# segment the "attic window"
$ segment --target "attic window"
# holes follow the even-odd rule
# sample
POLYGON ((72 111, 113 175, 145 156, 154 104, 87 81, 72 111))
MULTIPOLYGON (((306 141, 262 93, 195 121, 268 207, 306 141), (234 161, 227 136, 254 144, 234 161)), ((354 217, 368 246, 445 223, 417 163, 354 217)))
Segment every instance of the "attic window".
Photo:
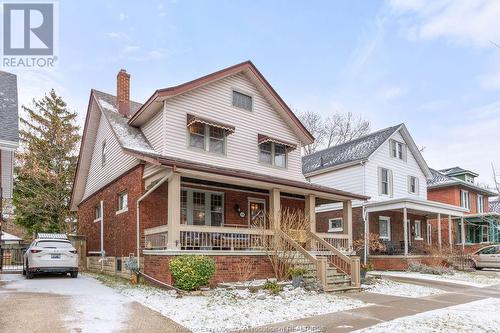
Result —
POLYGON ((406 147, 404 143, 399 142, 395 140, 391 140, 391 155, 394 159, 395 158, 406 161, 406 147))
POLYGON ((252 97, 248 95, 233 90, 232 95, 232 105, 236 107, 242 108, 249 111, 252 111, 252 97))

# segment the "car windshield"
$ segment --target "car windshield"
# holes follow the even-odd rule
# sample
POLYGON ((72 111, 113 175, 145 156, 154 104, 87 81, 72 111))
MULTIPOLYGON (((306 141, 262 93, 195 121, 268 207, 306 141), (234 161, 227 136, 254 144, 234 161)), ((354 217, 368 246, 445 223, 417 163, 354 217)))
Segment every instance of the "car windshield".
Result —
POLYGON ((479 251, 478 250, 478 254, 492 254, 496 252, 496 251, 495 247, 487 247, 489 248, 485 248, 479 251))
POLYGON ((57 241, 52 240, 48 241, 38 241, 36 245, 37 247, 50 248, 71 248, 72 246, 70 242, 64 241, 57 241))

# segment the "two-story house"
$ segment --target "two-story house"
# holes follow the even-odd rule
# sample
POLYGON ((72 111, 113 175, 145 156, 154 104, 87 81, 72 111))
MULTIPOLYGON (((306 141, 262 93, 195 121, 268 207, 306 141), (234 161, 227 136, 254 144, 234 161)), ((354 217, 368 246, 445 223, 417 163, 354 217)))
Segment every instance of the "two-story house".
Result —
MULTIPOLYGON (((427 221, 434 219, 447 219, 450 225, 453 217, 462 217, 467 210, 450 204, 438 203, 427 199, 427 179, 431 177, 431 172, 405 125, 400 124, 371 133, 363 137, 303 157, 303 172, 307 179, 312 183, 324 186, 330 186, 352 192, 363 194, 371 198, 367 202, 353 201, 353 239, 364 245, 364 258, 374 263, 377 268, 405 268, 409 259, 416 260, 421 255, 427 254, 432 243, 432 225, 427 221), (385 250, 370 251, 369 240, 371 234, 385 244, 385 250)), ((316 221, 318 230, 324 238, 336 239, 347 232, 338 204, 326 204, 318 207, 316 221)))
POLYGON ((15 75, 7 72, 0 71, 0 218, 2 215, 2 200, 12 198, 13 182, 14 153, 17 148, 19 143, 18 124, 18 112, 17 89, 17 79, 15 75))
MULTIPOLYGON (((309 256, 304 248, 282 232, 280 227, 281 215, 285 209, 299 210, 309 221, 312 240, 327 247, 331 246, 312 232, 315 228, 315 206, 320 203, 340 203, 350 226, 351 200, 365 200, 365 196, 307 182, 302 174, 301 147, 312 142, 314 138, 252 63, 247 61, 180 85, 156 90, 144 104, 130 101, 130 75, 123 70, 118 73, 116 96, 95 90, 91 91, 71 203, 72 210, 78 210, 78 231, 86 237, 89 257, 89 265, 120 272, 126 257, 138 257, 144 275, 166 283, 172 282, 168 261, 174 256, 194 253, 212 256, 218 264, 214 281, 238 280, 238 266, 245 262, 258 279, 273 276, 273 269, 265 249, 270 240, 278 238, 289 243, 314 263, 332 266, 342 260, 347 275, 351 273, 351 259, 340 253, 328 262, 309 256)), ((324 279, 324 270, 318 268, 317 273, 324 279)), ((346 243, 352 241, 345 236, 346 243)))
POLYGON ((431 169, 432 178, 428 180, 428 196, 429 200, 450 204, 462 207, 468 211, 462 219, 455 219, 451 231, 444 234, 453 235, 448 239, 443 239, 443 242, 459 245, 467 252, 472 252, 485 245, 485 244, 499 242, 500 212, 490 211, 489 198, 499 195, 498 194, 476 184, 475 180, 478 174, 464 168, 456 167, 439 170, 431 169))

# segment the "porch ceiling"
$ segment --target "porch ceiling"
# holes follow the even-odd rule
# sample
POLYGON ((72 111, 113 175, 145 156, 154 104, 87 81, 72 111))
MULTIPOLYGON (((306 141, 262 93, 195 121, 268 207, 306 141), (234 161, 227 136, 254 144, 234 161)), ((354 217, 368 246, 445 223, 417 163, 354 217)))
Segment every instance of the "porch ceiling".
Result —
POLYGON ((404 198, 402 199, 396 199, 378 202, 374 202, 366 204, 365 209, 367 213, 386 211, 402 211, 406 207, 408 214, 424 215, 431 219, 437 218, 439 213, 443 217, 447 216, 462 217, 468 210, 460 207, 427 200, 420 200, 404 198))

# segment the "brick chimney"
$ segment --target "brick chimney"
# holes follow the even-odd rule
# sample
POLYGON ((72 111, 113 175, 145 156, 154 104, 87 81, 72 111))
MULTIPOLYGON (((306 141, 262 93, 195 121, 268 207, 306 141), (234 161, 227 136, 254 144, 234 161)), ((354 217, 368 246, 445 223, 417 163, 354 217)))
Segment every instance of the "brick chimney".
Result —
POLYGON ((124 116, 128 117, 130 112, 130 74, 127 73, 125 69, 121 69, 117 75, 117 93, 116 93, 118 112, 124 116))

